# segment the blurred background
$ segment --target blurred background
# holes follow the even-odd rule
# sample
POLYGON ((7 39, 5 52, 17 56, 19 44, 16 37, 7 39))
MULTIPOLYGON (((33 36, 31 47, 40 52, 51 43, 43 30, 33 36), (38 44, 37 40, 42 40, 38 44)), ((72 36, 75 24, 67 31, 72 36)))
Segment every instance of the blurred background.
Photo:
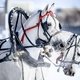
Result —
POLYGON ((0 33, 1 33, 5 30, 7 30, 8 33, 8 14, 11 9, 17 6, 23 8, 25 10, 27 11, 25 12, 31 13, 35 11, 36 10, 40 9, 44 9, 44 8, 47 4, 52 5, 50 4, 55 3, 54 8, 55 14, 56 12, 57 17, 60 22, 62 26, 62 30, 65 30, 70 31, 75 33, 80 34, 80 0, 0 0, 0 33))

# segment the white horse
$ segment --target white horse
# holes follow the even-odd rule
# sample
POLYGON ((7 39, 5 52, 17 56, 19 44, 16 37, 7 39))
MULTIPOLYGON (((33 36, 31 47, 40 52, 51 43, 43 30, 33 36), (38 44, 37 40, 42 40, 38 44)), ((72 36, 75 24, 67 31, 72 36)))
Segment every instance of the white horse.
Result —
MULTIPOLYGON (((53 48, 53 53, 50 54, 52 46, 51 48, 50 44, 53 45, 56 39, 56 37, 64 42, 66 42, 70 37, 73 33, 63 31, 61 32, 59 27, 60 27, 59 21, 58 21, 53 13, 50 9, 46 7, 44 10, 36 12, 37 13, 32 14, 22 26, 24 27, 23 29, 21 28, 18 30, 17 31, 19 35, 18 34, 18 39, 20 42, 21 49, 25 50, 24 51, 24 52, 17 51, 13 54, 9 56, 9 59, 12 61, 5 60, 4 62, 0 63, 0 70, 1 68, 0 76, 0 80, 27 80, 25 79, 32 80, 47 80, 52 79, 61 80, 65 79, 66 80, 68 79, 69 80, 73 79, 74 80, 73 78, 64 76, 63 72, 60 73, 60 74, 56 72, 56 69, 57 65, 55 65, 57 60, 60 61, 62 57, 59 59, 60 56, 59 56, 61 52, 56 52, 53 48), (23 45, 26 49, 26 50, 22 47, 23 45), (51 58, 48 57, 52 56, 51 57, 51 58), (14 55, 15 57, 12 56, 14 55), (55 66, 52 65, 54 64, 55 66), (19 60, 18 58, 19 56, 19 60), (43 26, 45 27, 42 27, 43 26), (62 76, 64 77, 61 77, 62 76)), ((10 41, 8 41, 1 47, 3 48, 7 46, 7 48, 10 48, 9 43, 10 45, 10 41)), ((70 55, 65 59, 65 61, 68 60, 72 61, 71 59, 73 56, 73 52, 72 54, 68 54, 70 55)), ((74 79, 76 80, 77 80, 78 76, 74 79)), ((71 50, 74 51, 73 47, 71 50)), ((64 64, 62 63, 62 68, 64 64)), ((66 63, 65 65, 67 66, 68 64, 66 63)), ((14 34, 13 36, 16 34, 14 33, 12 34, 14 34)), ((14 27, 12 30, 15 29, 14 27)), ((12 11, 15 12, 15 10, 12 11)), ((14 42, 15 44, 15 39, 14 42)), ((14 31, 15 33, 15 30, 14 31)), ((64 50, 65 52, 65 49, 64 50)), ((65 57, 65 54, 64 55, 65 57)), ((2 56, 1 57, 2 59, 2 56)))
MULTIPOLYGON (((1 50, 1 54, 2 54, 0 61, 1 62, 0 65, 0 70, 1 68, 0 75, 0 80, 28 80, 26 79, 31 80, 42 80, 44 79, 49 80, 49 78, 51 74, 46 74, 47 70, 48 69, 50 69, 50 70, 47 71, 50 71, 51 70, 51 68, 50 63, 47 59, 43 59, 44 57, 44 55, 48 57, 50 57, 51 47, 46 46, 49 45, 51 39, 53 35, 57 34, 60 30, 60 26, 59 22, 55 16, 55 15, 51 9, 50 11, 51 7, 49 10, 48 5, 44 10, 40 11, 37 12, 31 15, 24 24, 23 26, 22 21, 21 22, 21 24, 22 28, 18 30, 17 31, 19 35, 18 34, 18 38, 16 35, 16 30, 15 26, 10 25, 10 31, 13 31, 11 32, 10 33, 10 37, 8 41, 7 39, 7 42, 2 45, 1 48, 3 49, 7 47, 7 48, 10 53, 5 52, 3 50, 3 53, 6 53, 4 54, 3 55, 1 50), (23 51, 25 52, 21 52, 19 51, 17 55, 16 47, 16 43, 14 39, 15 37, 20 44, 21 49, 25 50, 23 51), (19 61, 20 58, 21 62, 19 61), (19 59, 18 58, 19 56, 19 59)), ((16 8, 12 10, 13 15, 15 11, 16 14, 16 8)), ((22 14, 21 16, 21 20, 22 20, 22 14)), ((11 19, 13 16, 10 17, 10 18, 11 19)))
MULTIPOLYGON (((35 71, 33 67, 32 70, 31 69, 32 68, 28 65, 25 66, 28 66, 28 70, 30 70, 31 70, 30 77, 31 77, 31 73, 33 77, 33 80, 35 75, 35 79, 36 79, 40 80, 39 79, 43 80, 44 79, 48 80, 49 78, 54 79, 52 74, 54 74, 53 70, 54 71, 52 64, 57 67, 59 66, 64 68, 63 69, 63 70, 66 75, 74 76, 75 72, 73 68, 75 68, 74 65, 80 63, 80 61, 79 63, 80 59, 79 54, 76 53, 79 52, 80 52, 80 49, 78 44, 77 46, 78 42, 80 44, 79 40, 80 41, 79 35, 78 37, 75 33, 75 37, 73 33, 64 31, 60 31, 59 28, 60 27, 59 23, 56 19, 55 16, 52 15, 52 12, 50 16, 45 16, 48 14, 45 12, 49 11, 48 12, 50 11, 46 9, 47 10, 44 10, 38 14, 35 13, 37 16, 32 15, 35 17, 35 21, 34 18, 30 17, 27 21, 28 22, 25 22, 24 26, 26 26, 24 30, 26 31, 24 32, 26 33, 22 32, 21 31, 24 31, 21 29, 19 34, 20 34, 19 37, 20 41, 22 42, 23 46, 33 46, 35 47, 36 45, 36 44, 40 46, 38 47, 42 47, 43 46, 42 43, 45 45, 45 40, 46 42, 51 41, 49 42, 52 46, 55 43, 56 39, 56 38, 61 40, 63 40, 61 41, 65 43, 60 44, 61 52, 58 52, 58 53, 54 51, 53 50, 52 56, 51 58, 47 58, 50 56, 50 54, 47 54, 48 57, 47 57, 43 54, 41 54, 45 56, 44 61, 48 62, 50 61, 51 66, 49 68, 45 67, 37 67, 35 71), (48 23, 52 22, 51 24, 48 28, 44 29, 42 26, 48 27, 47 26, 46 24, 45 26, 46 21, 46 19, 48 23), (28 37, 32 39, 31 42, 27 38, 25 34, 28 34, 27 35, 28 37), (57 61, 57 60, 61 62, 59 65, 55 65, 57 61), (50 41, 50 39, 49 39, 49 35, 53 36, 50 41), (35 24, 34 20, 35 22, 36 20, 36 26, 35 24), (32 36, 32 32, 34 33, 32 36), (35 73, 34 77, 33 74, 34 73, 35 73), (47 31, 45 34, 46 29, 47 31), (34 22, 34 24, 31 23, 34 22), (67 39, 72 39, 70 40, 67 39), (43 25, 42 23, 43 21, 43 25), (68 51, 68 55, 67 53, 68 51), (59 55, 60 53, 60 57, 59 55), (75 55, 75 59, 74 57, 75 55), (32 72, 33 69, 33 73, 32 72), (41 31, 43 32, 40 32, 41 31), (72 36, 74 37, 71 37, 72 36), (78 51, 77 50, 78 48, 78 51), (48 59, 45 59, 46 58, 48 59)), ((38 60, 39 56, 40 56, 40 48, 27 48, 29 49, 27 49, 30 54, 30 56, 31 56, 37 60, 38 60), (37 55, 36 53, 35 55, 36 51, 37 49, 37 55), (35 52, 33 52, 34 50, 35 52)), ((41 53, 45 53, 44 52, 46 53, 44 48, 42 52, 41 50, 41 53)), ((48 48, 50 48, 49 46, 48 48)), ((59 49, 59 46, 58 47, 59 49)))
MULTIPOLYGON (((60 30, 59 26, 60 27, 59 21, 56 19, 54 12, 53 14, 52 10, 48 9, 48 7, 46 7, 43 11, 39 11, 30 16, 29 19, 25 22, 23 26, 24 26, 24 29, 20 29, 19 34, 19 39, 21 42, 23 46, 28 46, 26 47, 31 46, 33 47, 26 48, 30 55, 30 56, 36 60, 38 60, 39 58, 40 62, 43 62, 44 60, 45 65, 44 64, 41 68, 41 65, 37 66, 37 67, 34 65, 36 63, 37 61, 35 62, 34 60, 30 62, 35 63, 33 65, 32 63, 33 67, 32 65, 31 67, 29 62, 29 64, 23 64, 27 67, 25 67, 26 71, 25 69, 26 74, 24 74, 24 80, 28 79, 29 80, 33 80, 31 79, 38 80, 44 80, 44 79, 48 80, 51 74, 46 73, 49 71, 50 71, 51 67, 47 67, 51 65, 50 64, 50 62, 46 59, 44 59, 43 60, 42 55, 47 55, 49 57, 50 55, 47 50, 44 50, 47 48, 43 48, 43 49, 41 48, 47 45, 50 45, 45 43, 48 42, 46 43, 50 43, 50 39, 51 39, 53 35, 57 34, 60 30), (45 62, 49 63, 49 64, 46 64, 45 62), (25 30, 25 34, 24 32, 25 30), (34 66, 35 66, 34 68, 33 66, 34 66), (28 35, 25 35, 26 34, 28 35), (47 54, 44 54, 45 53, 47 54)), ((49 48, 48 50, 50 51, 51 50, 49 46, 48 48, 49 48)), ((25 59, 26 61, 28 60, 26 59, 25 59)))
POLYGON ((56 57, 56 63, 60 63, 58 64, 63 67, 63 70, 65 74, 70 76, 74 76, 75 72, 76 74, 77 69, 76 65, 77 67, 80 63, 80 54, 79 56, 80 52, 80 36, 71 32, 65 31, 61 31, 60 33, 55 35, 56 39, 53 41, 52 42, 53 45, 56 51, 62 51, 57 54, 61 54, 60 55, 56 57))

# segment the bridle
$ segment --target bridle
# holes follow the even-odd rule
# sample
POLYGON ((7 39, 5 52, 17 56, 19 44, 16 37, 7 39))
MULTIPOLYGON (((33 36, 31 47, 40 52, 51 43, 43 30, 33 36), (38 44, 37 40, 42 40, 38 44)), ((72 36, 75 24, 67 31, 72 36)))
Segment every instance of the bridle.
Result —
MULTIPOLYGON (((76 59, 76 55, 79 56, 80 56, 79 54, 80 54, 78 50, 79 46, 80 48, 79 42, 80 44, 80 38, 78 41, 78 35, 76 34, 75 34, 71 35, 72 36, 68 39, 67 43, 67 46, 63 46, 66 47, 65 52, 63 52, 63 56, 57 61, 61 62, 58 64, 60 64, 58 70, 59 71, 61 66, 62 68, 63 66, 64 71, 63 69, 64 72, 66 68, 66 70, 72 69, 67 66, 73 67, 71 66, 74 64, 75 64, 79 65, 80 63, 80 61, 77 61, 76 59), (70 55, 70 50, 74 47, 74 51, 72 55, 71 60, 67 60, 69 53, 70 55), (65 55, 64 56, 64 54, 65 54, 65 55), (67 65, 66 66, 66 64, 67 64, 67 65)), ((58 59, 60 56, 57 58, 58 59)))
MULTIPOLYGON (((8 18, 9 27, 10 33, 10 37, 8 38, 10 41, 11 47, 9 48, 2 49, 1 47, 1 50, 5 50, 9 52, 9 54, 6 54, 6 56, 4 58, 0 59, 0 62, 9 61, 9 59, 8 59, 12 52, 14 53, 12 54, 16 53, 17 46, 19 46, 19 50, 20 49, 26 52, 27 56, 27 58, 31 58, 31 61, 36 64, 33 65, 35 66, 39 63, 35 62, 37 61, 35 60, 34 59, 30 57, 29 53, 26 49, 26 48, 37 47, 41 46, 42 47, 48 44, 50 39, 47 41, 40 39, 38 35, 38 40, 37 38, 36 43, 40 43, 35 45, 34 45, 28 37, 26 33, 26 31, 28 31, 37 27, 38 27, 38 31, 39 31, 40 23, 43 27, 42 30, 43 28, 43 30, 46 34, 47 35, 49 36, 49 32, 48 34, 47 30, 44 29, 44 24, 43 22, 42 24, 42 19, 46 16, 48 16, 52 14, 52 12, 51 11, 47 11, 45 15, 41 16, 41 11, 39 11, 40 14, 38 23, 34 26, 30 28, 26 29, 25 30, 23 25, 22 18, 22 14, 24 16, 27 21, 28 17, 26 13, 24 12, 25 11, 20 8, 13 8, 10 12, 8 18), (21 27, 24 32, 23 37, 25 35, 28 40, 32 45, 33 46, 23 46, 20 40, 19 39, 18 32, 17 31, 17 27, 19 26, 17 26, 19 18, 20 17, 21 21, 20 19, 21 23, 21 27), (15 11, 18 15, 17 16, 15 25, 13 27, 12 21, 13 15, 15 11), (21 14, 21 18, 20 15, 20 13, 21 14)), ((1 46, 4 44, 6 39, 3 40, 5 41, 2 40, 1 46)), ((46 25, 45 27, 47 27, 46 25)), ((50 37, 51 39, 51 36, 50 37)))
MULTIPOLYGON (((20 41, 21 41, 23 44, 25 35, 26 37, 31 44, 32 46, 29 47, 38 47, 38 46, 41 47, 47 45, 50 41, 52 37, 53 36, 49 34, 47 30, 48 30, 48 26, 51 26, 51 24, 48 24, 47 21, 49 14, 52 18, 53 14, 53 12, 52 11, 48 11, 43 15, 41 15, 42 10, 41 12, 41 10, 37 11, 39 12, 39 18, 38 23, 35 23, 37 24, 29 28, 25 29, 23 28, 24 33, 23 33, 20 41), (28 36, 27 36, 26 32, 27 32, 34 29, 34 28, 38 28, 37 35, 38 35, 38 39, 36 41, 36 45, 32 43, 28 36), (39 35, 39 30, 40 24, 43 30, 43 34, 47 39, 47 41, 40 38, 39 35), (47 16, 46 20, 43 24, 42 19, 46 17, 47 16)), ((56 23, 54 19, 55 24, 56 26, 56 23)), ((28 47, 30 46, 26 46, 28 47)), ((21 20, 22 20, 22 19, 21 18, 21 20)), ((22 23, 22 22, 21 21, 21 23, 22 23)), ((23 25, 22 24, 22 26, 23 26, 23 25)))
MULTIPOLYGON (((52 11, 48 11, 43 15, 41 15, 42 11, 41 10, 37 11, 39 12, 39 18, 38 23, 37 23, 33 26, 29 27, 31 28, 24 29, 24 27, 22 21, 22 13, 21 16, 21 25, 23 32, 21 39, 20 40, 16 34, 16 30, 18 21, 16 24, 15 28, 13 32, 14 32, 15 37, 19 43, 21 48, 25 51, 26 51, 26 54, 27 52, 29 56, 29 52, 24 48, 38 47, 43 47, 47 45, 47 43, 48 45, 52 37, 53 36, 49 34, 48 31, 48 26, 52 25, 50 24, 49 23, 48 25, 47 20, 49 16, 53 17, 53 15, 54 15, 52 11), (38 38, 36 40, 36 44, 35 44, 31 41, 26 33, 29 31, 33 30, 34 28, 38 28, 37 31, 37 36, 38 38), (43 30, 43 35, 46 37, 47 41, 40 38, 39 33, 39 31, 40 25, 43 30), (31 45, 32 46, 25 46, 21 45, 24 43, 24 37, 26 37, 29 42, 31 45), (44 18, 47 17, 45 22, 43 22, 43 18, 44 18)), ((53 63, 53 65, 54 65, 57 67, 66 67, 62 65, 61 66, 62 62, 63 63, 69 63, 73 64, 71 63, 80 64, 80 62, 76 62, 75 59, 75 54, 74 52, 73 58, 71 62, 66 62, 65 59, 62 61, 61 60, 61 64, 59 64, 61 65, 56 65, 48 58, 49 61, 53 63)), ((35 63, 34 66, 37 66, 37 64, 36 60, 35 60, 31 58, 32 59, 32 63, 35 63), (33 62, 33 60, 34 60, 34 61, 33 62)), ((68 49, 68 50, 65 57, 66 59, 66 55, 67 56, 70 49, 68 49)), ((76 47, 77 47, 75 42, 75 53, 76 51, 76 47)), ((55 26, 56 28, 56 22, 54 18, 55 26)), ((28 17, 24 15, 26 18, 27 20, 28 17)), ((70 47, 71 49, 72 45, 72 43, 70 47)), ((59 26, 60 27, 61 27, 60 23, 59 26)), ((77 39, 77 36, 75 36, 76 38, 77 39)), ((11 39, 13 42, 12 38, 11 39)), ((12 34, 12 32, 10 33, 12 34)), ((28 56, 27 58, 29 58, 28 56)), ((19 17, 19 14, 18 15, 19 17)), ((13 36, 14 35, 12 35, 12 36, 13 36)), ((74 35, 73 36, 74 38, 74 35)), ((78 40, 76 40, 76 41, 77 41, 78 40)))
MULTIPOLYGON (((37 66, 39 64, 38 61, 37 61, 31 57, 29 53, 26 49, 28 48, 37 47, 42 47, 42 49, 45 45, 49 44, 50 41, 52 37, 53 36, 49 34, 47 30, 48 30, 48 26, 49 26, 51 25, 47 23, 47 18, 48 20, 49 14, 52 18, 54 16, 52 11, 48 11, 43 15, 41 15, 41 11, 42 13, 41 9, 39 12, 38 10, 39 15, 39 19, 37 24, 36 25, 29 28, 25 29, 24 28, 22 20, 22 14, 26 19, 27 21, 28 17, 27 15, 23 10, 14 8, 10 13, 9 16, 9 22, 10 34, 11 38, 10 39, 12 44, 15 45, 15 42, 17 47, 17 45, 18 45, 20 49, 26 52, 27 57, 26 57, 28 60, 28 62, 30 58, 31 61, 28 63, 32 63, 34 65, 32 66, 37 66), (37 36, 38 34, 38 39, 36 41, 36 45, 32 43, 32 42, 29 38, 26 33, 27 32, 35 28, 38 28, 38 32, 37 36), (16 32, 19 16, 21 20, 20 19, 21 23, 20 21, 21 25, 21 27, 24 33, 23 34, 20 40, 19 38, 17 30, 16 32), (13 25, 11 23, 12 16, 10 15, 14 15, 12 14, 16 11, 18 14, 16 22, 16 25, 15 25, 13 29, 13 25), (40 24, 43 30, 44 34, 44 35, 47 39, 47 41, 44 40, 39 37, 39 30, 40 24), (24 37, 26 37, 29 42, 30 42, 31 46, 23 46, 22 44, 24 41, 24 37), (42 22, 43 18, 45 18, 45 15, 47 17, 45 22, 42 22), (21 14, 21 16, 18 15, 21 14), (14 41, 16 40, 16 42, 14 41)), ((56 23, 55 19, 53 19, 55 23, 55 27, 56 27, 56 23)))
MULTIPOLYGON (((29 52, 25 49, 27 48, 36 47, 43 47, 48 44, 49 44, 50 41, 52 37, 52 35, 51 35, 47 32, 48 28, 48 26, 49 26, 51 25, 47 23, 48 16, 50 15, 52 17, 53 16, 53 12, 52 11, 48 11, 43 15, 41 15, 42 10, 41 12, 41 10, 37 11, 39 12, 39 20, 37 24, 36 25, 29 28, 25 29, 24 28, 22 20, 22 14, 24 16, 26 20, 29 18, 26 13, 25 13, 23 9, 19 8, 14 8, 10 11, 8 19, 10 33, 10 37, 7 39, 9 39, 11 43, 9 44, 11 44, 11 48, 2 48, 4 49, 1 48, 0 50, 7 50, 3 52, 9 51, 7 52, 9 52, 8 56, 6 53, 6 56, 4 58, 0 59, 0 62, 3 62, 8 60, 9 61, 8 57, 10 56, 12 52, 15 53, 17 52, 15 51, 17 47, 18 45, 19 47, 19 49, 24 50, 29 56, 29 52), (38 28, 38 35, 37 33, 38 37, 36 40, 36 45, 32 43, 28 36, 27 36, 26 32, 31 30, 35 28, 38 28), (22 29, 24 32, 22 37, 21 40, 19 38, 17 30, 16 32, 18 25, 17 27, 19 16, 21 20, 19 21, 21 21, 21 25, 22 29), (41 24, 44 34, 44 35, 47 39, 47 41, 40 38, 39 35, 39 28, 41 24), (21 42, 23 42, 24 41, 24 37, 25 35, 28 40, 32 45, 30 46, 23 46, 21 42), (14 12, 16 12, 18 14, 17 17, 15 25, 13 27, 12 20, 14 12), (45 22, 42 22, 42 20, 46 15, 47 17, 45 22), (21 18, 20 16, 21 13, 21 18), (16 48, 15 47, 16 45, 16 48)), ((6 39, 3 40, 5 41, 2 40, 1 46, 4 44, 6 39)), ((56 22, 54 18, 55 26, 56 28, 56 22)))
MULTIPOLYGON (((39 20, 37 24, 36 25, 29 28, 25 29, 24 28, 22 20, 22 14, 24 16, 26 20, 29 18, 25 12, 23 12, 25 11, 20 8, 14 8, 14 9, 10 11, 8 19, 10 33, 10 37, 8 39, 10 40, 11 44, 11 48, 7 49, 6 47, 5 51, 6 50, 10 52, 10 54, 5 56, 5 57, 0 60, 0 62, 7 61, 8 60, 9 61, 8 57, 10 56, 12 52, 15 53, 16 53, 15 49, 16 51, 15 45, 17 47, 18 45, 20 49, 26 52, 27 56, 27 58, 31 58, 32 64, 33 62, 35 67, 38 63, 37 62, 37 61, 30 57, 29 53, 26 49, 26 48, 37 47, 43 47, 48 44, 49 44, 50 41, 52 37, 53 36, 49 34, 47 30, 48 30, 48 26, 49 26, 51 25, 47 23, 47 20, 50 14, 51 18, 53 16, 53 12, 52 11, 48 11, 43 15, 41 15, 41 12, 43 11, 38 11, 39 13, 39 20), (37 36, 38 34, 38 39, 36 41, 36 45, 32 43, 28 36, 27 36, 26 32, 31 30, 35 28, 38 28, 38 32, 37 36), (21 40, 19 39, 18 32, 16 30, 18 26, 17 27, 19 16, 21 20, 21 27, 24 32, 22 37, 21 40), (47 41, 44 40, 39 37, 39 28, 41 24, 44 34, 44 35, 47 39, 47 41), (23 43, 24 37, 25 35, 28 40, 32 45, 30 46, 23 46, 21 42, 22 41, 23 43), (12 20, 14 12, 16 12, 18 14, 17 17, 15 25, 13 26, 11 22, 13 22, 10 20, 12 20), (47 17, 45 22, 42 22, 42 19, 46 16, 47 17), (20 15, 19 14, 21 14, 21 18, 20 15)), ((56 28, 56 22, 54 18, 55 26, 56 28)), ((2 45, 4 42, 3 40, 2 45)), ((4 49, 0 49, 3 50, 4 50, 4 49)))

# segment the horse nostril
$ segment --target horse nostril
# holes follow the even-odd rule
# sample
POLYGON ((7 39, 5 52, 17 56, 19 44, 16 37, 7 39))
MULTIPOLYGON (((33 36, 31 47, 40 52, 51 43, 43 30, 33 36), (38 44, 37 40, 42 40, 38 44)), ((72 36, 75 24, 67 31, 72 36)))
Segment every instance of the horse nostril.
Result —
POLYGON ((49 52, 53 52, 53 51, 52 47, 50 50, 49 48, 49 52))
POLYGON ((61 42, 60 47, 64 47, 64 46, 61 42))

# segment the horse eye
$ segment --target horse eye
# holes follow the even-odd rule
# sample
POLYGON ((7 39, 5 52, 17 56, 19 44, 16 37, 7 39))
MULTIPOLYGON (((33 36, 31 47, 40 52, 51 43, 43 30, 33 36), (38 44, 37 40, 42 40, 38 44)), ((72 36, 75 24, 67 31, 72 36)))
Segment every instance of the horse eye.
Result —
POLYGON ((59 28, 62 29, 62 27, 60 23, 59 24, 59 28))
POLYGON ((46 24, 49 26, 51 26, 51 23, 46 24))
POLYGON ((64 47, 64 46, 61 42, 60 47, 64 47))

